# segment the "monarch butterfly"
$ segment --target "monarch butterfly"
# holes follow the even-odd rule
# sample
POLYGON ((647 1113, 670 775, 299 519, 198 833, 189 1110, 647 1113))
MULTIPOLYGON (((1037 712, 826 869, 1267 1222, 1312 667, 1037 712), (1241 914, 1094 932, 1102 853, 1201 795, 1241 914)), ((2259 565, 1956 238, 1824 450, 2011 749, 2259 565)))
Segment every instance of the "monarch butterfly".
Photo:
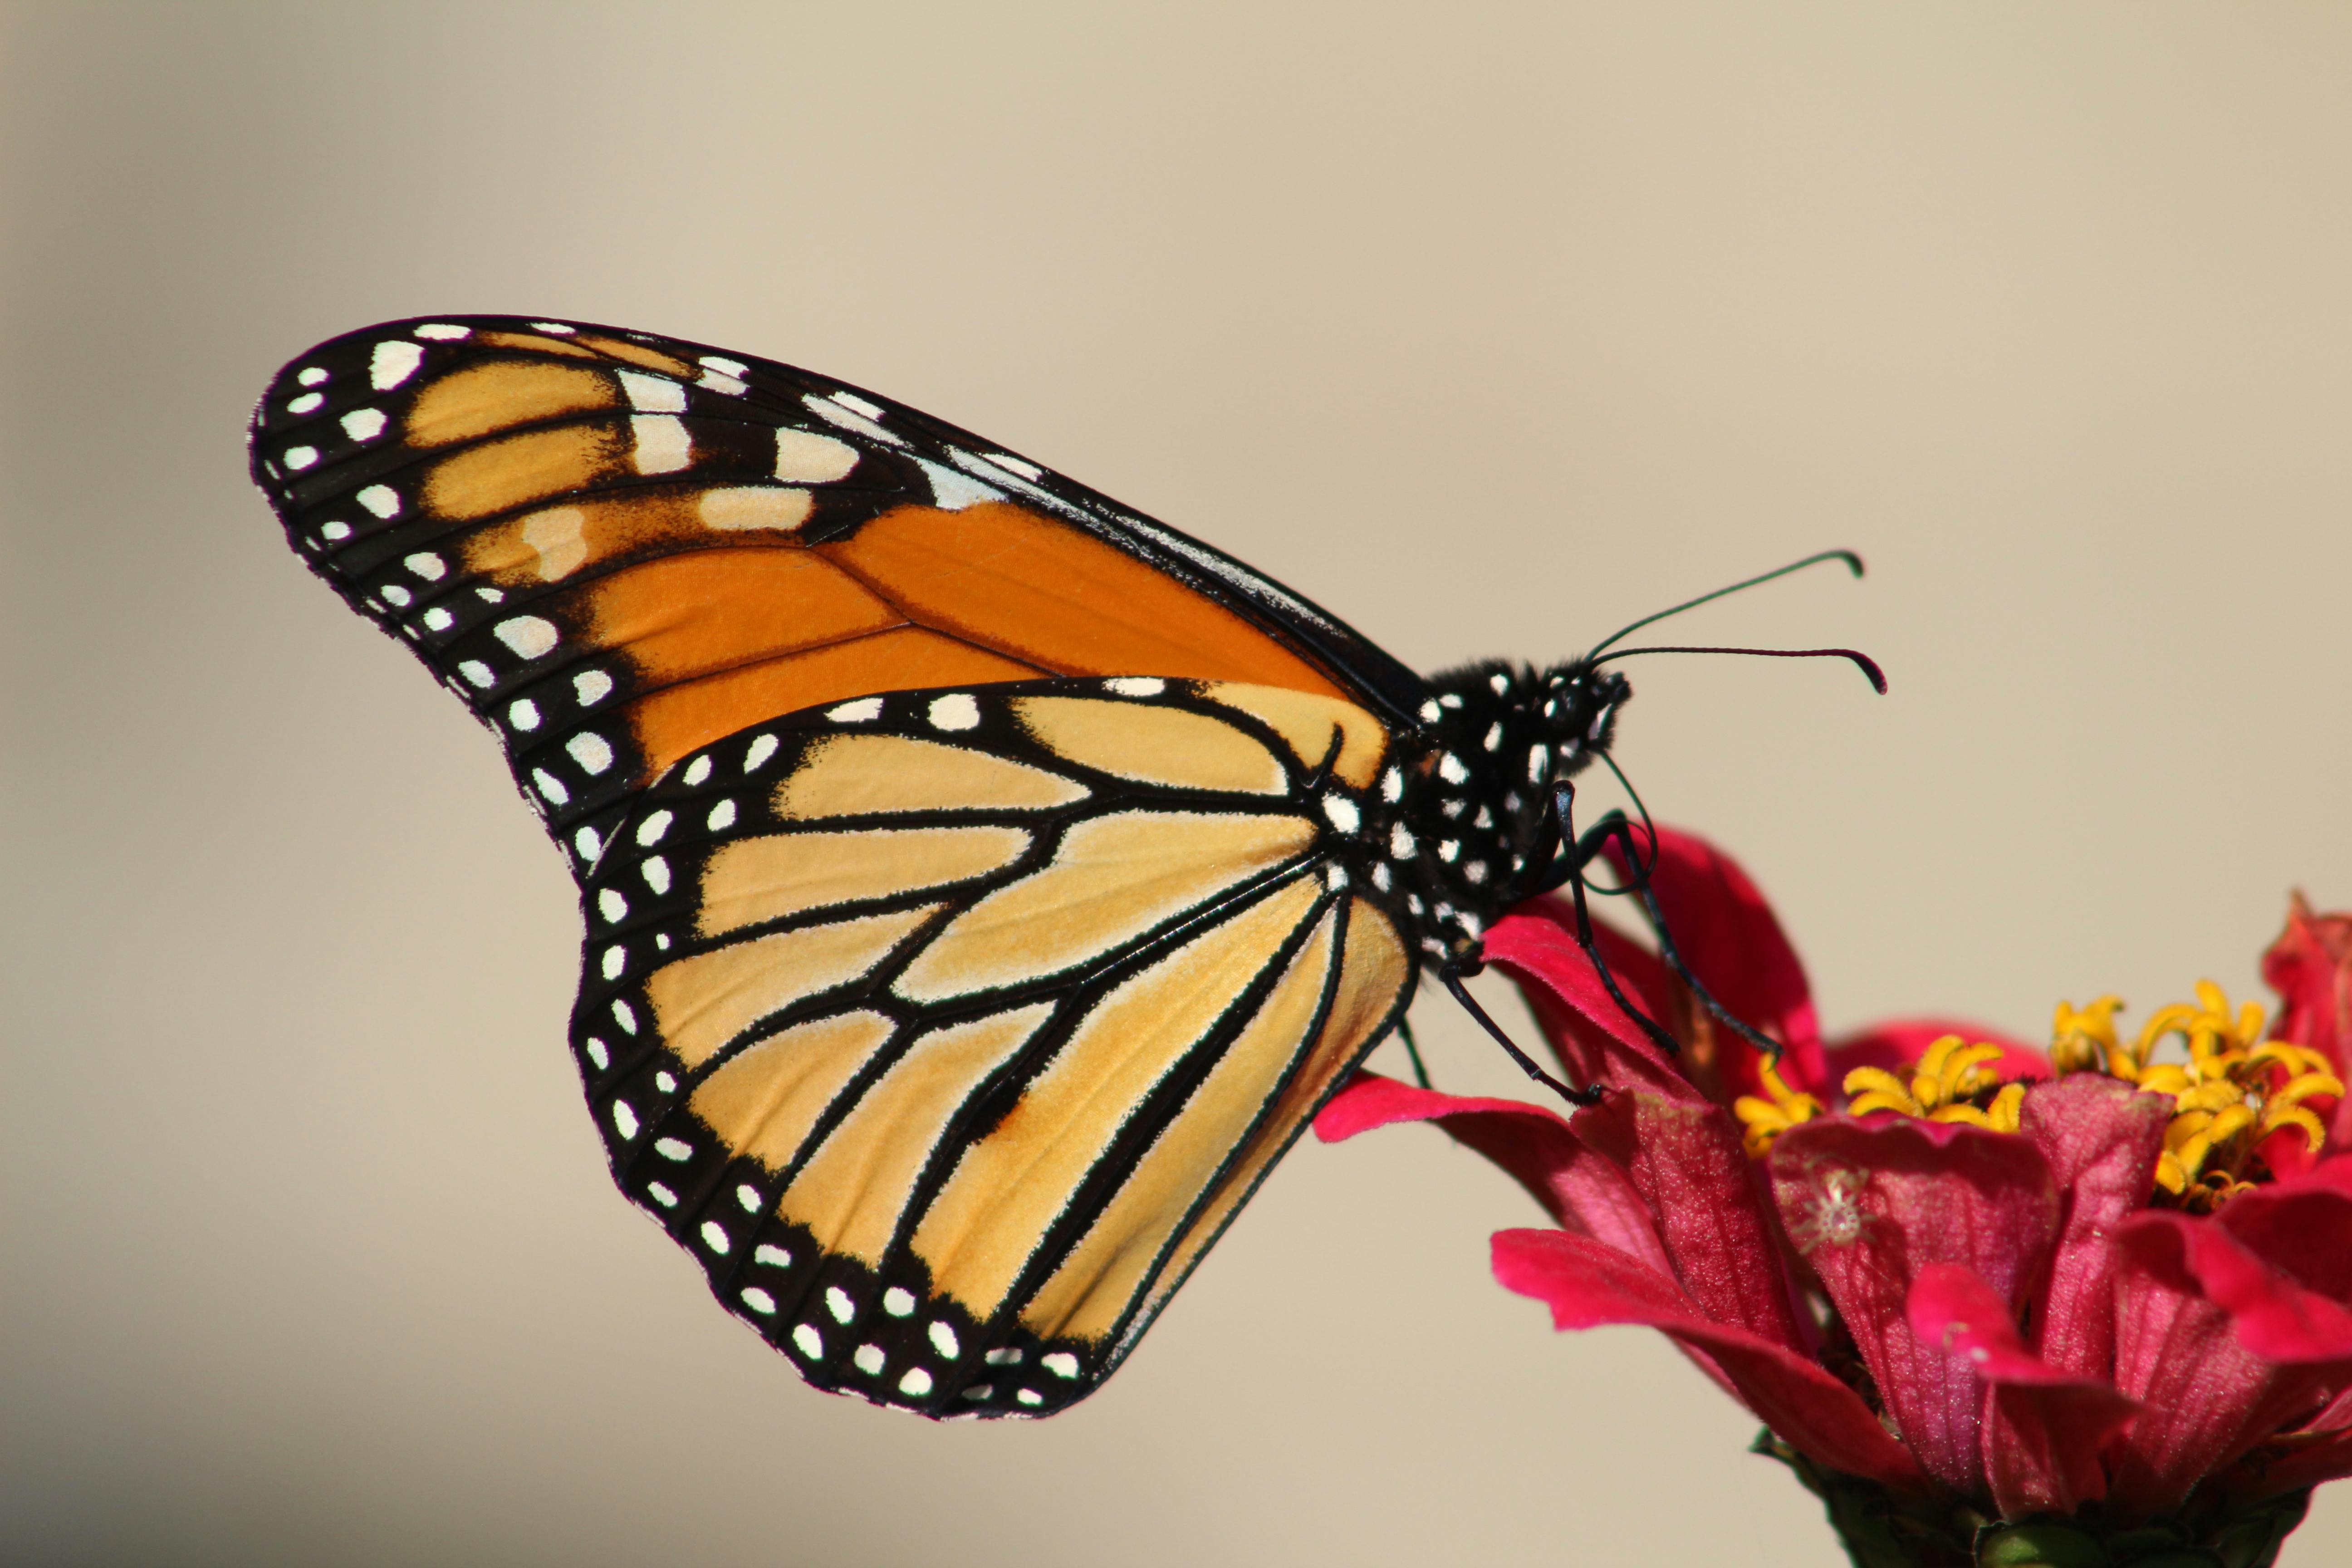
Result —
POLYGON ((320 344, 279 373, 253 421, 252 470, 310 568, 415 653, 490 728, 580 883, 587 937, 570 1040, 618 1184, 704 1267, 715 1294, 820 1386, 935 1416, 1045 1415, 1085 1395, 1116 1367, 1328 1094, 1401 1017, 1423 964, 1462 966, 1498 909, 1560 878, 1553 787, 1608 748, 1627 682, 1585 659, 1544 671, 1491 661, 1423 680, 1325 611, 1216 551, 937 419, 806 371, 641 332, 517 317, 440 317, 380 325, 320 344))

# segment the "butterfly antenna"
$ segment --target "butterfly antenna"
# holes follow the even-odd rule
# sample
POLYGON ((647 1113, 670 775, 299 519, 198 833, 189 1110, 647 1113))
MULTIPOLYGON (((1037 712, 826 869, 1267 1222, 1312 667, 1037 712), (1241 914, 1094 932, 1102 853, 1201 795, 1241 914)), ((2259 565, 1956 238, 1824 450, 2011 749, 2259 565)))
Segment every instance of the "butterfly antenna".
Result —
POLYGON ((1634 621, 1595 646, 1586 656, 1586 662, 1593 662, 1606 649, 1640 628, 1713 601, 1832 560, 1843 563, 1857 579, 1864 574, 1864 563, 1858 554, 1850 550, 1835 549, 1817 553, 1776 569, 1714 591, 1634 621))
POLYGON ((1620 649, 1588 660, 1591 664, 1643 654, 1673 653, 1714 654, 1787 658, 1842 658, 1853 663, 1864 675, 1879 695, 1885 695, 1889 687, 1882 668, 1872 658, 1856 650, 1838 647, 1802 649, 1787 649, 1702 646, 1652 646, 1620 649))

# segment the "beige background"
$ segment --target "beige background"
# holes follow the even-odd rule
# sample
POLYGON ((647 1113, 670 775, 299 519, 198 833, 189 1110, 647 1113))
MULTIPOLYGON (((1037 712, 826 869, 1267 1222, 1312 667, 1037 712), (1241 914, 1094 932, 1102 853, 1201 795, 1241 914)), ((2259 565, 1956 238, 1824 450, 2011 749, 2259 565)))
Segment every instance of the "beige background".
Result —
MULTIPOLYGON (((1661 815, 1735 846, 1790 917, 1832 1026, 1936 1007, 2038 1037, 2056 999, 2120 990, 2142 1015, 2206 974, 2243 992, 2292 886, 2352 906, 2344 675, 2352 504, 2352 13, 2341 7, 1968 5, 1099 6, 62 6, 5 13, 5 1074, 0 1095, 0 1557, 21 1563, 1830 1563, 1816 1510, 1745 1443, 1754 1425, 1642 1331, 1563 1337, 1485 1277, 1485 1236, 1532 1212, 1497 1176, 1418 1130, 1297 1155, 1105 1393, 1047 1425, 936 1427, 816 1394, 708 1300, 694 1268, 609 1189, 562 1044, 576 942, 568 882, 478 731, 419 671, 305 576, 243 475, 242 420, 271 370, 319 337, 409 312, 525 310, 661 330, 815 366, 949 416, 1246 556, 1426 668, 1488 652, 1551 659, 1675 598, 1832 542, 1870 556, 1866 584, 1821 574, 1689 619, 1690 638, 1862 645, 1893 674, 1885 701, 1834 666, 1660 658, 1641 664, 1619 751, 1661 815)), ((1510 1077, 1439 997, 1418 1012, 1446 1084, 1508 1089, 1510 1077)), ((2326 1498, 2289 1563, 2352 1554, 2352 1495, 2326 1498)))

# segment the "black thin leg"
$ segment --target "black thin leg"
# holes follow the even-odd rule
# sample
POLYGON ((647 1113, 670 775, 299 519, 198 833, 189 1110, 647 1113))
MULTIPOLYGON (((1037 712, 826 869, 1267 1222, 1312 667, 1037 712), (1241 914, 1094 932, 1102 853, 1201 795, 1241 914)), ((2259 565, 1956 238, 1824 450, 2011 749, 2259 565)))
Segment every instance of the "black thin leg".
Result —
POLYGON ((1597 947, 1589 910, 1584 871, 1613 838, 1622 842, 1630 864, 1636 868, 1637 885, 1648 871, 1641 859, 1632 824, 1616 812, 1608 813, 1580 839, 1574 833, 1572 814, 1573 784, 1563 780, 1554 787, 1554 805, 1563 845, 1568 847, 1568 885, 1576 919, 1576 942, 1597 972, 1612 1001, 1669 1058, 1678 1054, 1679 1045, 1667 1030, 1628 999, 1597 947))
POLYGON ((1577 1106, 1589 1106, 1599 1102, 1602 1096, 1600 1088, 1576 1089, 1550 1074, 1517 1047, 1467 991, 1462 977, 1478 973, 1480 966, 1474 963, 1465 968, 1451 962, 1440 970, 1440 979, 1457 1002, 1476 1020, 1528 1075, 1577 1106))
POLYGON ((1432 1089, 1433 1086, 1418 1048, 1408 1020, 1401 1017, 1398 1022, 1397 1030, 1399 1037, 1408 1056, 1417 1085, 1424 1090, 1432 1089))
MULTIPOLYGON (((1577 844, 1576 866, 1568 879, 1578 917, 1580 944, 1590 943, 1582 870, 1612 837, 1619 839, 1634 873, 1619 891, 1637 893, 1658 942, 1661 958, 1712 1016, 1778 1062, 1783 1047, 1730 1012, 1693 973, 1679 952, 1650 885, 1651 866, 1642 862, 1631 822, 1612 811, 1587 835, 1591 848, 1572 837, 1572 785, 1564 780, 1555 789, 1555 805, 1564 840, 1577 844)), ((1596 950, 1585 945, 1613 996, 1625 1005, 1596 950)), ((1633 1014, 1656 1038, 1662 1032, 1643 1015, 1633 1014)))

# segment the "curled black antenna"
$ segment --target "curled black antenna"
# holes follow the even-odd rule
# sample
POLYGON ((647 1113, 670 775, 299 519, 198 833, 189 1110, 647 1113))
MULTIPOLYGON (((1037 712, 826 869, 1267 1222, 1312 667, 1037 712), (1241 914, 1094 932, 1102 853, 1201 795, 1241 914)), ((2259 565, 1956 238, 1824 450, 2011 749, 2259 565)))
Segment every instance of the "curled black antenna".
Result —
POLYGON ((1840 658, 1849 660, 1860 669, 1880 695, 1885 695, 1889 688, 1885 674, 1874 659, 1857 650, 1837 647, 1794 649, 1695 646, 1654 646, 1619 649, 1588 660, 1591 664, 1643 654, 1674 653, 1714 654, 1788 658, 1840 658))
POLYGON ((1595 646, 1585 658, 1588 663, 1593 662, 1606 649, 1635 630, 1719 598, 1750 588, 1825 562, 1837 561, 1843 563, 1857 579, 1865 574, 1860 555, 1850 550, 1835 549, 1817 553, 1776 569, 1714 591, 1634 621, 1595 646))

